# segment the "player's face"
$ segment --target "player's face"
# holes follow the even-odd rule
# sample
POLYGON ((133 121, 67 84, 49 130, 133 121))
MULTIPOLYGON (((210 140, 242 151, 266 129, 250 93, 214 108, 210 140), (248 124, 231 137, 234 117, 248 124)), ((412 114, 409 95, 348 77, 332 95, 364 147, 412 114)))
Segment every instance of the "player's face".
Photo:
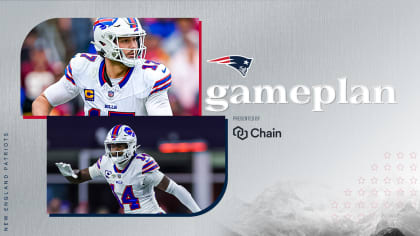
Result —
POLYGON ((110 154, 115 157, 120 156, 122 156, 124 153, 124 149, 128 148, 128 145, 124 143, 119 143, 117 144, 110 144, 110 150, 111 150, 110 154))
MULTIPOLYGON (((138 49, 138 37, 121 37, 119 38, 118 39, 118 44, 120 48, 133 49, 138 49)), ((131 59, 135 57, 137 50, 123 50, 123 54, 124 53, 126 57, 131 59)))

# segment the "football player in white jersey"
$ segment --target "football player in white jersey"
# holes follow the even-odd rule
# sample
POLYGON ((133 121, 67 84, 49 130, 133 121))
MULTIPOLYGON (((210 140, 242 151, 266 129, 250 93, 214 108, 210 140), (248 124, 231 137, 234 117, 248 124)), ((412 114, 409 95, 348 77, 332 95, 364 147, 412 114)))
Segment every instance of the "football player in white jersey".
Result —
POLYGON ((84 112, 86 116, 104 116, 165 115, 169 117, 172 113, 167 92, 172 83, 170 70, 163 65, 145 59, 146 49, 144 45, 145 32, 142 28, 137 18, 98 18, 93 25, 94 41, 92 42, 99 54, 77 53, 70 61, 65 69, 63 77, 56 83, 47 88, 32 104, 32 115, 37 116, 47 116, 53 107, 67 102, 80 94, 84 102, 84 112))
POLYGON ((136 154, 137 144, 137 139, 133 130, 128 125, 116 125, 108 132, 105 142, 105 154, 98 159, 97 162, 88 168, 80 170, 73 170, 70 165, 62 162, 56 164, 60 172, 64 176, 72 183, 81 183, 97 177, 103 176, 109 184, 114 195, 117 199, 121 208, 123 208, 125 213, 138 214, 158 214, 165 213, 159 206, 156 200, 154 192, 154 187, 176 196, 193 214, 201 210, 190 194, 185 188, 179 185, 159 171, 159 164, 149 155, 144 153, 136 154))

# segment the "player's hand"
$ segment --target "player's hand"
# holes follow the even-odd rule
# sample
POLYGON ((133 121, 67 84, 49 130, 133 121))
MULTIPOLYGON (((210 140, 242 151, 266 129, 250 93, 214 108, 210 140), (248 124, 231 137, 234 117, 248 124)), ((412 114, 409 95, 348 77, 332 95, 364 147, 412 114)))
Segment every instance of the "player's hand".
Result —
POLYGON ((59 163, 55 163, 55 164, 58 168, 62 175, 66 177, 69 176, 73 177, 73 178, 77 179, 78 176, 75 173, 71 167, 71 165, 66 163, 60 162, 59 163))

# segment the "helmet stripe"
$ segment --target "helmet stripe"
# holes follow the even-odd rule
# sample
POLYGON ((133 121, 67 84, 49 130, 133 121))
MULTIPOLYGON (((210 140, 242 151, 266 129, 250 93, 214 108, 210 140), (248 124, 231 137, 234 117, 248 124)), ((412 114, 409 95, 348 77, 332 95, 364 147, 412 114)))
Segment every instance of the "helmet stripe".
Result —
POLYGON ((138 26, 136 20, 133 18, 127 18, 128 21, 130 25, 130 28, 138 28, 138 26))
POLYGON ((119 130, 121 126, 122 125, 117 125, 115 126, 114 127, 112 133, 111 138, 114 139, 117 137, 119 130))

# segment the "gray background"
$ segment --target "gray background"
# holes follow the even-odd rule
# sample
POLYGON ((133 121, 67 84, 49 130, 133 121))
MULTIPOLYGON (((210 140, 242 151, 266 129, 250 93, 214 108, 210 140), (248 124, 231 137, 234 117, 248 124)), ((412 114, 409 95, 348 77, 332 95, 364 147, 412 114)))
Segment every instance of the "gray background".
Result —
MULTIPOLYGON (((309 188, 321 183, 329 185, 341 191, 344 187, 354 185, 358 177, 369 174, 370 163, 382 161, 384 152, 417 152, 420 129, 420 94, 417 89, 420 84, 420 2, 414 1, 175 1, 0 1, 0 8, 0 46, 1 114, 1 132, 8 132, 10 137, 10 169, 8 173, 10 180, 9 235, 55 235, 96 234, 100 231, 110 234, 140 233, 144 235, 223 235, 230 226, 224 219, 235 218, 235 202, 251 202, 267 188, 281 181, 292 181, 303 182, 309 188), (242 84, 250 86, 261 84, 281 84, 289 88, 294 85, 336 84, 336 78, 347 77, 350 84, 379 85, 391 85, 396 89, 398 105, 327 105, 324 112, 311 112, 311 105, 282 104, 278 105, 236 105, 221 113, 204 112, 203 115, 226 115, 229 120, 230 131, 236 125, 247 127, 277 128, 283 132, 283 139, 249 140, 241 141, 229 136, 229 170, 228 187, 223 199, 212 211, 198 217, 176 218, 50 218, 46 213, 46 120, 23 120, 20 115, 19 102, 20 50, 23 40, 32 27, 47 19, 57 17, 91 17, 95 16, 178 17, 197 17, 202 20, 203 98, 207 87, 214 84, 242 84), (206 63, 208 59, 237 54, 255 58, 247 77, 243 79, 237 72, 226 66, 206 63), (260 115, 261 122, 242 122, 232 121, 232 115, 260 115)), ((323 195, 315 188, 312 195, 323 195)))

